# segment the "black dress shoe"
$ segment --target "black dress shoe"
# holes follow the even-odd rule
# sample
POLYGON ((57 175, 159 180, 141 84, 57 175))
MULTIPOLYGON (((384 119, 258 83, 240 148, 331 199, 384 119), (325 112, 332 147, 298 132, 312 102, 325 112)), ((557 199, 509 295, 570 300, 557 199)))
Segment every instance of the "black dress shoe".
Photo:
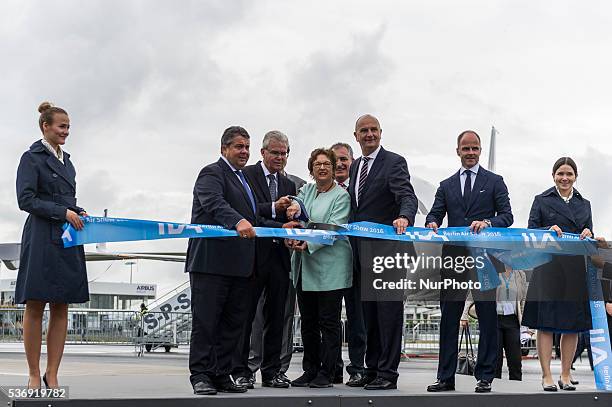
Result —
POLYGON ((352 387, 362 387, 369 383, 375 379, 375 377, 364 375, 360 373, 353 373, 355 374, 351 374, 349 379, 346 383, 347 386, 352 387))
POLYGON ((333 387, 332 381, 326 376, 321 373, 319 373, 315 378, 310 381, 309 386, 311 388, 326 388, 333 387))
POLYGON ((230 381, 223 383, 215 386, 218 392, 229 393, 242 393, 247 392, 247 387, 239 385, 230 381))
POLYGON ((291 382, 291 386, 294 387, 308 387, 310 383, 314 378, 315 377, 311 374, 305 372, 304 374, 303 374, 298 378, 292 381, 291 382))
POLYGON ((200 381, 192 385, 193 386, 194 394, 199 395, 213 395, 217 394, 217 390, 213 384, 211 382, 207 381, 200 381))
POLYGON ((262 379, 262 387, 281 388, 288 388, 290 387, 290 383, 283 380, 280 376, 282 374, 277 374, 277 375, 271 378, 267 379, 262 379))
POLYGON ((475 388, 475 392, 478 393, 486 393, 491 392, 491 382, 490 382, 486 380, 479 380, 475 388))
POLYGON ((244 376, 240 376, 235 378, 235 384, 239 386, 243 387, 247 389, 254 389, 254 385, 253 382, 250 377, 244 376))
POLYGON ((290 384, 291 382, 291 381, 286 375, 284 372, 282 372, 277 375, 277 376, 279 379, 285 382, 290 384))
POLYGON ((454 391, 455 389, 455 384, 453 383, 442 381, 436 381, 436 382, 428 386, 427 389, 428 392, 437 392, 450 391, 454 391))
POLYGON ((386 390, 397 389, 397 385, 396 383, 381 377, 376 377, 374 380, 364 386, 365 391, 366 390, 386 390))

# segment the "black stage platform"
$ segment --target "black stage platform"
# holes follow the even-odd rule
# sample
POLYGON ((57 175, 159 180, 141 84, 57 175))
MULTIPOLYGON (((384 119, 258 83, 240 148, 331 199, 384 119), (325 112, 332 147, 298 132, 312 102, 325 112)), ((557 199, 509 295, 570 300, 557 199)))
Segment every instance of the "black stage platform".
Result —
MULTIPOLYGON (((401 363, 399 390, 378 392, 352 388, 342 385, 327 389, 292 388, 282 389, 256 388, 240 395, 219 394, 215 396, 193 396, 188 379, 186 354, 149 354, 142 358, 127 355, 97 354, 66 354, 62 364, 61 375, 62 384, 69 388, 69 399, 27 399, 9 400, 5 390, 12 386, 23 386, 27 380, 24 355, 16 353, 0 353, 0 384, 4 389, 0 394, 0 406, 82 406, 86 407, 129 406, 137 407, 230 406, 258 407, 263 406, 317 407, 382 406, 396 407, 415 406, 455 407, 460 406, 513 407, 519 406, 564 407, 612 406, 612 392, 599 392, 595 390, 592 374, 584 362, 577 366, 573 377, 581 382, 576 392, 559 391, 553 394, 541 391, 538 360, 524 360, 524 380, 520 382, 501 379, 494 381, 492 394, 474 394, 475 379, 467 376, 456 376, 456 391, 438 394, 426 393, 426 386, 435 379, 436 361, 415 359, 401 363)), ((288 375, 292 378, 300 376, 301 355, 296 355, 288 375)), ((558 361, 553 361, 553 372, 559 373, 558 361)))

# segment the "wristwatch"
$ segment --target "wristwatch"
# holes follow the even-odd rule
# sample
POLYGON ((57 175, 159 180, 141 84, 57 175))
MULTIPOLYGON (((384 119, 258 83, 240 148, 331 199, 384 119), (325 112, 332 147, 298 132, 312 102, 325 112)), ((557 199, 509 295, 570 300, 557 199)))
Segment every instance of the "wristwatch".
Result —
POLYGON ((488 226, 486 227, 491 227, 492 225, 490 220, 488 219, 484 219, 483 222, 488 226))

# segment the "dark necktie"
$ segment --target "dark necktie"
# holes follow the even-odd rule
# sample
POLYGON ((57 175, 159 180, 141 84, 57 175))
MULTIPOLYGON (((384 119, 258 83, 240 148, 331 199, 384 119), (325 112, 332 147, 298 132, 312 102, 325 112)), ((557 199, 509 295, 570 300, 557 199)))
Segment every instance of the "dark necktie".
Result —
POLYGON ((272 202, 275 202, 277 198, 277 187, 276 178, 274 174, 270 174, 267 176, 269 180, 269 190, 272 202))
POLYGON ((358 205, 361 201, 362 193, 368 174, 368 161, 372 158, 368 157, 362 157, 363 162, 360 173, 359 177, 358 194, 358 205))
POLYGON ((256 213, 256 209, 255 200, 253 196, 252 192, 241 170, 236 170, 235 173, 237 174, 241 181, 245 190, 246 191, 251 203, 252 208, 254 213, 256 213))
POLYGON ((472 190, 471 179, 471 170, 466 170, 465 173, 466 176, 464 185, 463 196, 463 200, 466 208, 468 207, 470 200, 472 190))
POLYGON ((347 190, 348 186, 348 184, 347 186, 344 182, 340 182, 339 185, 345 190, 347 190))

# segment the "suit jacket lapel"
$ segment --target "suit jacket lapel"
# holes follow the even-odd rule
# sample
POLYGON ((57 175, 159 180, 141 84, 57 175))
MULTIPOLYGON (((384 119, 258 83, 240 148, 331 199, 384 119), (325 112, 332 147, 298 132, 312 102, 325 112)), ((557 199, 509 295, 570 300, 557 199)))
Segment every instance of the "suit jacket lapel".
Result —
MULTIPOLYGON (((256 165, 258 166, 258 170, 256 172, 256 182, 258 183, 258 187, 263 191, 265 197, 266 197, 267 201, 271 201, 270 189, 269 188, 264 172, 263 168, 261 166, 261 161, 259 161, 256 165)), ((278 176, 277 178, 277 188, 278 186, 278 176)))
POLYGON ((475 182, 470 196, 470 200, 466 209, 466 213, 470 209, 478 198, 478 196, 485 185, 488 179, 488 175, 486 171, 481 167, 478 172, 476 176, 475 182))
POLYGON ((376 177, 378 173, 384 164, 385 156, 386 158, 386 151, 381 147, 377 156, 373 163, 371 165, 373 166, 369 170, 362 192, 362 196, 365 197, 370 185, 376 177))
MULTIPOLYGON (((561 197, 559 196, 554 197, 560 199, 555 199, 555 203, 554 207, 558 211, 575 225, 578 226, 573 212, 571 209, 569 204, 565 203, 561 197)), ((557 195, 556 192, 555 190, 555 195, 557 195)))
POLYGON ((351 205, 354 209, 356 206, 355 188, 355 184, 357 177, 357 173, 361 160, 361 158, 359 158, 353 162, 349 170, 350 177, 348 190, 351 200, 351 205))
POLYGON ((233 182, 237 188, 241 191, 248 205, 249 209, 253 212, 251 201, 245 187, 242 183, 238 178, 238 177, 227 164, 224 160, 220 158, 218 162, 221 166, 226 172, 227 176, 230 180, 230 182, 233 182))
POLYGON ((460 176, 460 171, 458 171, 455 175, 454 174, 450 183, 451 188, 451 192, 455 195, 457 200, 459 201, 463 208, 465 212, 467 212, 467 208, 466 208, 464 203, 461 189, 460 176))
MULTIPOLYGON (((70 176, 70 174, 67 168, 67 165, 61 163, 57 158, 49 154, 49 156, 46 161, 48 166, 71 185, 74 190, 76 187, 75 183, 74 176, 70 176)), ((68 157, 66 156, 64 157, 66 164, 68 164, 68 157)))

